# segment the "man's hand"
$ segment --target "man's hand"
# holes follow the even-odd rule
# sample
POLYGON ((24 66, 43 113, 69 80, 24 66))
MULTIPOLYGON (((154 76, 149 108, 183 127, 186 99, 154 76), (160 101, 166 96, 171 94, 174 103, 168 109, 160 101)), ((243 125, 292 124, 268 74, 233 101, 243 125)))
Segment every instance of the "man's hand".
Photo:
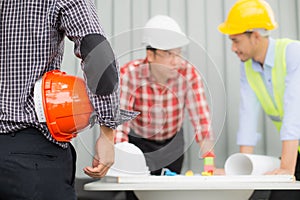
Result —
POLYGON ((225 175, 225 170, 222 168, 215 168, 213 175, 225 175))
MULTIPOLYGON (((215 141, 213 140, 203 140, 199 142, 200 152, 202 155, 208 152, 210 152, 214 154, 214 147, 215 141)), ((224 169, 220 168, 215 168, 214 171, 213 175, 225 175, 225 173, 224 169)))
POLYGON ((254 152, 254 147, 252 146, 240 146, 240 153, 251 154, 254 152))
POLYGON ((280 169, 276 169, 272 171, 265 173, 267 175, 293 175, 290 170, 282 169, 278 168, 280 169))
POLYGON ((111 166, 114 162, 114 130, 111 129, 103 126, 101 128, 101 133, 96 143, 95 150, 96 154, 93 160, 92 167, 89 166, 84 168, 84 173, 93 178, 99 178, 104 177, 111 166))
POLYGON ((299 143, 298 140, 288 140, 286 141, 282 141, 282 146, 281 163, 280 168, 269 172, 266 174, 272 175, 279 174, 283 174, 294 175, 295 171, 296 164, 298 153, 298 147, 299 143))

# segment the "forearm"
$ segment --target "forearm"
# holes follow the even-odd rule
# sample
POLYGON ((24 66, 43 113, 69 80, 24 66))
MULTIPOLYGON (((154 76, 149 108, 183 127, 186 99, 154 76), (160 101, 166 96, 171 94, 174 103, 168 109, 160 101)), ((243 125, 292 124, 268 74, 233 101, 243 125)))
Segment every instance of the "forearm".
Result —
POLYGON ((101 135, 106 138, 113 143, 114 143, 115 132, 116 131, 110 128, 105 126, 101 126, 100 129, 101 127, 101 133, 100 138, 101 136, 101 135))
POLYGON ((254 151, 254 146, 242 146, 244 145, 240 146, 240 153, 252 154, 254 151))
POLYGON ((198 142, 200 149, 200 154, 202 155, 208 153, 206 152, 210 152, 214 153, 214 148, 215 142, 214 140, 210 140, 206 139, 208 140, 202 140, 198 142))
POLYGON ((88 166, 84 168, 84 172, 89 176, 95 178, 100 178, 106 175, 107 172, 114 162, 114 142, 113 144, 114 136, 114 130, 110 128, 103 126, 101 126, 101 133, 98 139, 97 140, 95 147, 95 156, 93 160, 92 166, 88 166))
POLYGON ((297 161, 298 149, 299 141, 297 140, 285 140, 287 141, 282 141, 282 146, 281 163, 280 168, 285 170, 289 172, 290 174, 294 174, 295 170, 296 162, 297 161))

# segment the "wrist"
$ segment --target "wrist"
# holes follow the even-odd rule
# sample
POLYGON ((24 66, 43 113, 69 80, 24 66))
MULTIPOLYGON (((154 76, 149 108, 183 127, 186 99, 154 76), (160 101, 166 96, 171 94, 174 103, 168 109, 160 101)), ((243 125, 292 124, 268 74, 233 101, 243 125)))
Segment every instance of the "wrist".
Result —
POLYGON ((114 141, 115 133, 116 131, 115 130, 105 126, 101 126, 100 129, 101 127, 101 132, 100 137, 105 137, 110 140, 113 141, 114 141))

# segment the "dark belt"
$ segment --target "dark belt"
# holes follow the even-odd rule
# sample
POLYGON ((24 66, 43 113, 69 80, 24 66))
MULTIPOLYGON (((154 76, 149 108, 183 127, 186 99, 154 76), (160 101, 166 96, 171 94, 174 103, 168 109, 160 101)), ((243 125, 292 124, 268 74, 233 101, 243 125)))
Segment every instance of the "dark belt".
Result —
POLYGON ((178 132, 179 134, 184 130, 180 129, 176 134, 169 138, 160 140, 157 140, 149 138, 144 138, 140 135, 136 134, 135 132, 131 130, 129 134, 132 137, 141 138, 139 139, 150 141, 157 144, 161 145, 166 144, 173 140, 178 132))

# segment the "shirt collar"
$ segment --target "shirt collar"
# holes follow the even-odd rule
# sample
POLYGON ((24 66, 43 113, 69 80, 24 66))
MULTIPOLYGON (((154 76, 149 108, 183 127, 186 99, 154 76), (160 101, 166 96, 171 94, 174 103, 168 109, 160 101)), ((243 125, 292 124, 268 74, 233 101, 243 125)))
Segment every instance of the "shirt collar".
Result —
POLYGON ((149 63, 147 59, 148 58, 145 58, 142 63, 141 72, 140 70, 139 76, 140 78, 144 78, 146 79, 151 77, 151 75, 149 63))
MULTIPOLYGON (((264 68, 272 68, 274 67, 275 57, 275 45, 276 41, 273 38, 269 37, 269 43, 266 55, 264 64, 264 68)), ((262 72, 262 68, 261 67, 257 62, 253 61, 255 64, 253 65, 253 69, 258 72, 262 72)))
POLYGON ((275 57, 275 40, 273 38, 269 38, 269 44, 265 60, 264 65, 264 66, 273 68, 274 67, 275 57))

